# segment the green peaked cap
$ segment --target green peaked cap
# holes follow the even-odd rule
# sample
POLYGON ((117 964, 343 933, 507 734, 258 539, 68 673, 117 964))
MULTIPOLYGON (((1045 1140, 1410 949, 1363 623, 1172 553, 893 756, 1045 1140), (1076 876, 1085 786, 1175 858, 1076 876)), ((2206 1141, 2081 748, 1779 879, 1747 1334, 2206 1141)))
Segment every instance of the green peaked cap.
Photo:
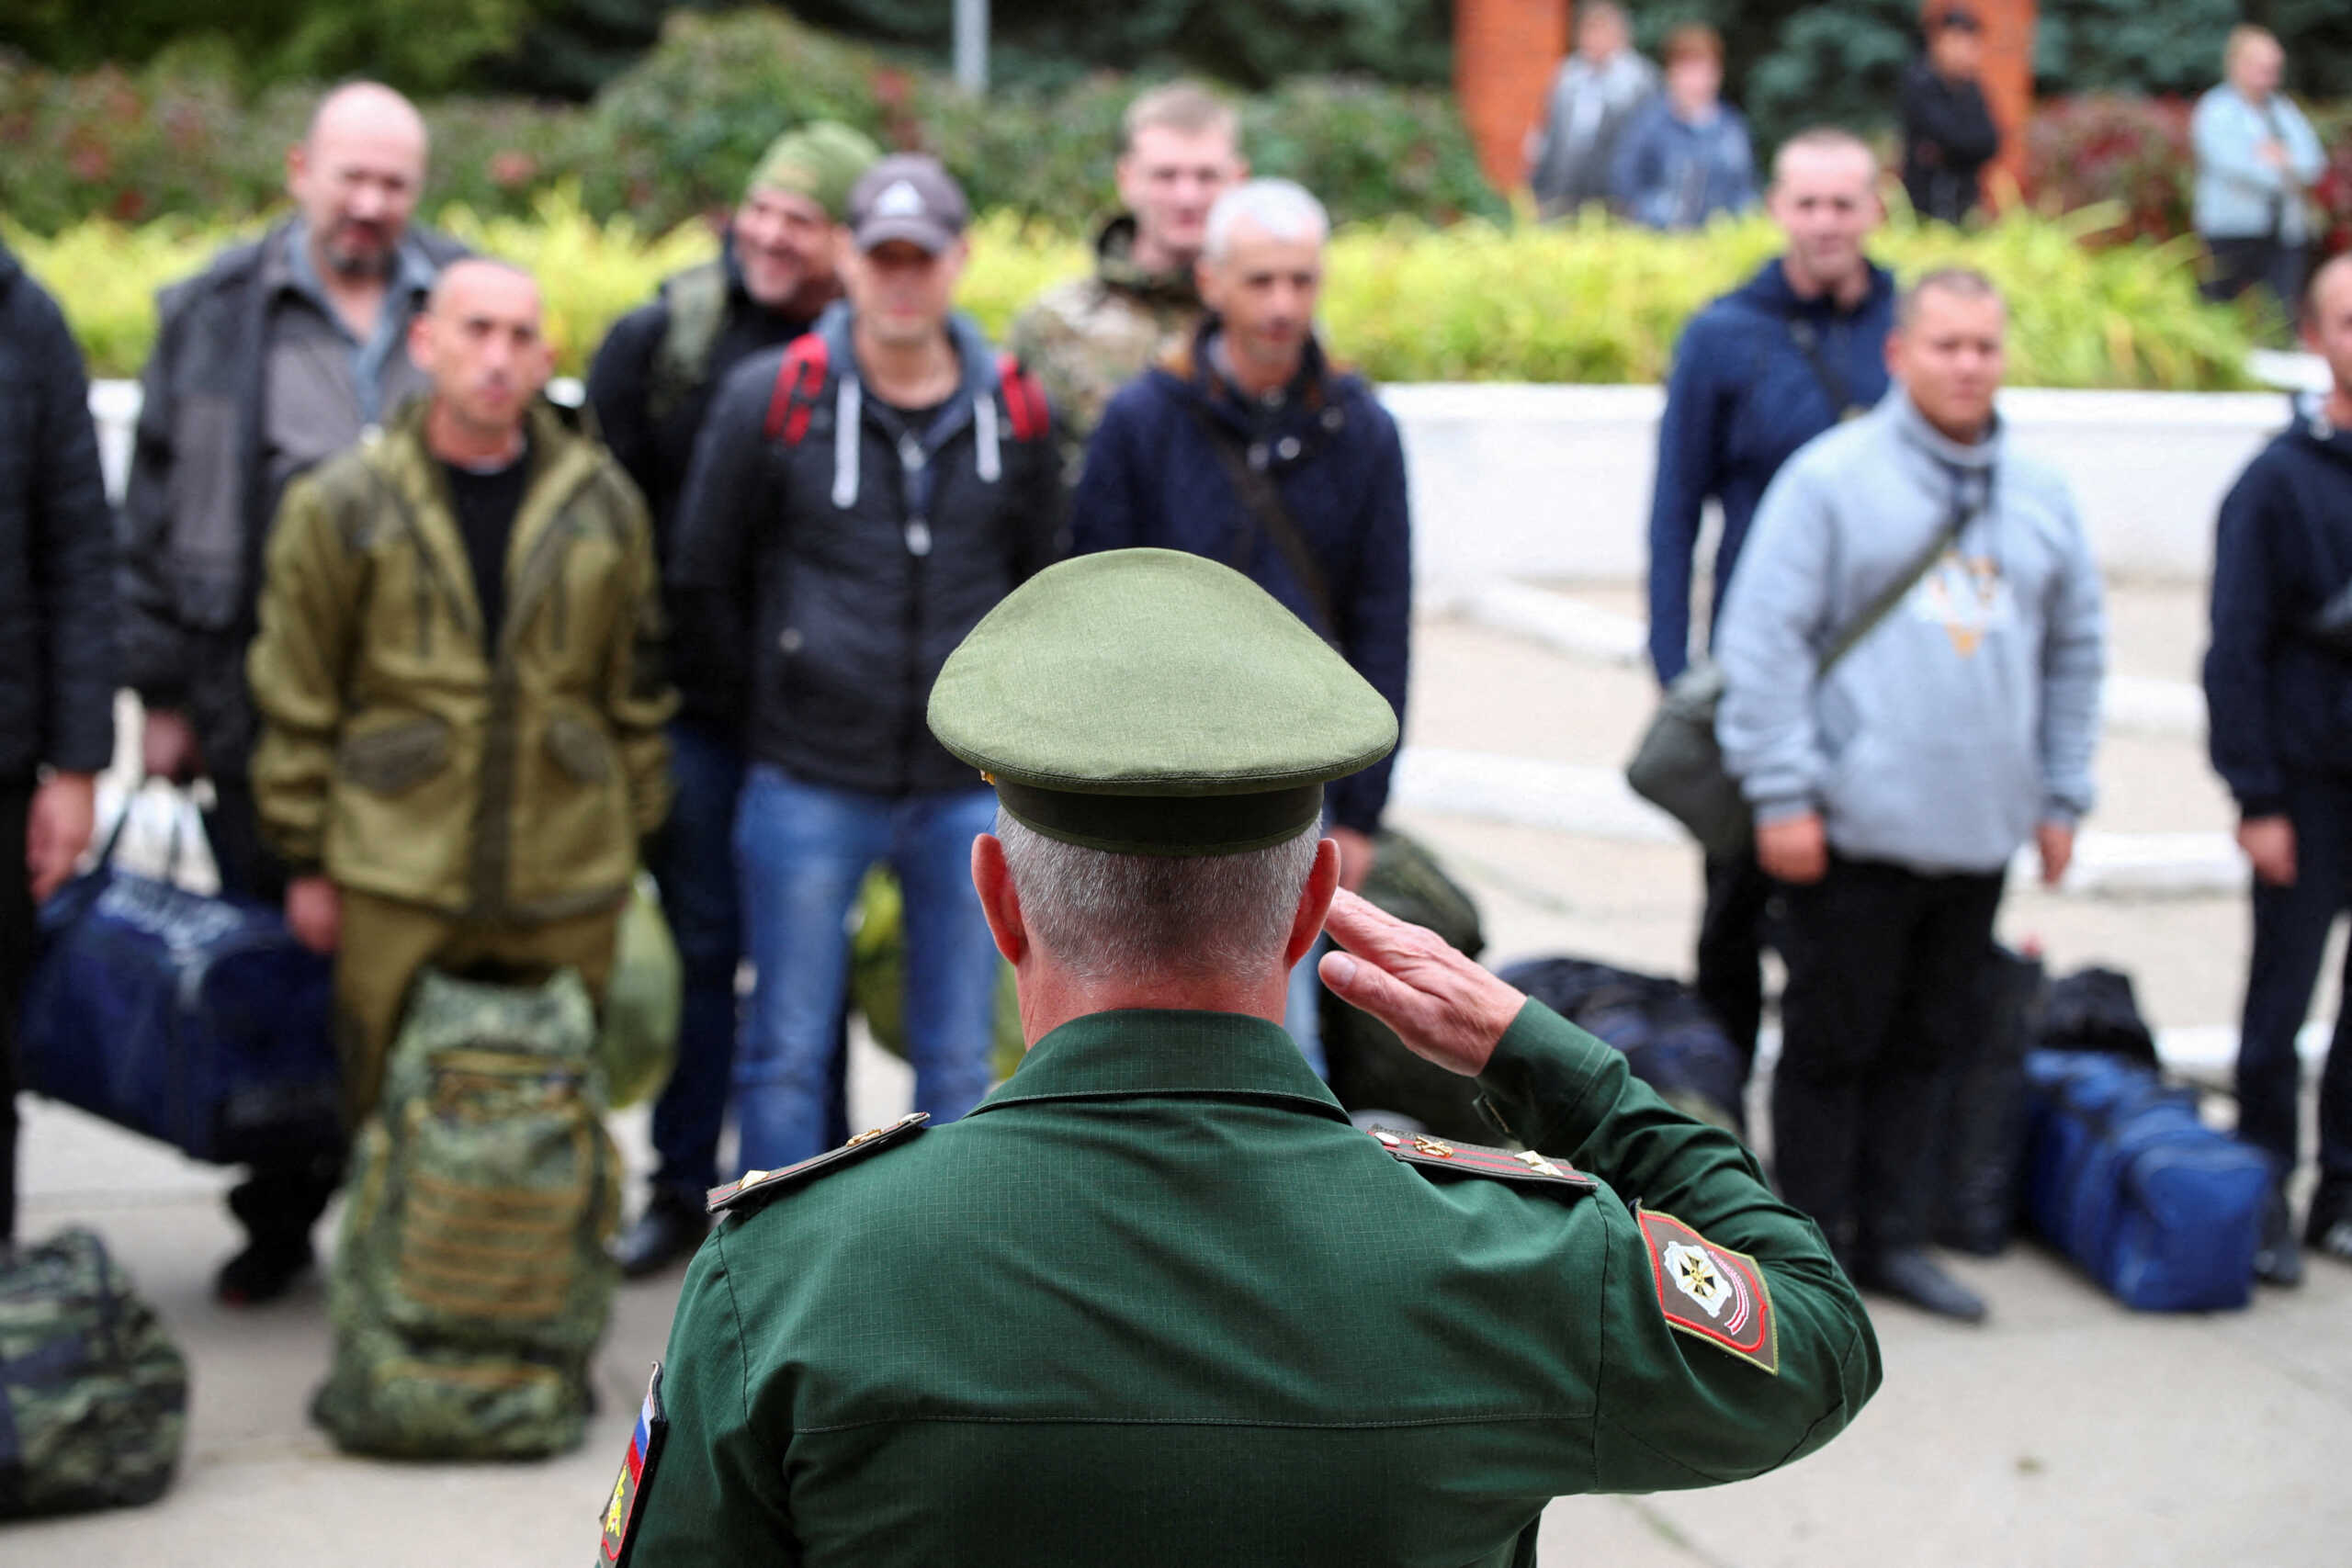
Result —
POLYGON ((1033 830, 1067 842, 1128 854, 1208 855, 1240 852, 1290 839, 1320 818, 1324 783, 1355 773, 1385 756, 1397 743, 1397 718, 1385 699, 1323 640, 1247 577, 1208 558, 1164 549, 1125 549, 1077 558, 1042 571, 997 604, 947 660, 929 698, 928 723, 944 746, 994 784, 1004 809, 1033 830))
POLYGON ((817 120, 783 134, 768 146, 747 184, 747 191, 770 186, 815 200, 836 224, 845 220, 849 195, 858 179, 883 154, 871 139, 838 121, 817 120))

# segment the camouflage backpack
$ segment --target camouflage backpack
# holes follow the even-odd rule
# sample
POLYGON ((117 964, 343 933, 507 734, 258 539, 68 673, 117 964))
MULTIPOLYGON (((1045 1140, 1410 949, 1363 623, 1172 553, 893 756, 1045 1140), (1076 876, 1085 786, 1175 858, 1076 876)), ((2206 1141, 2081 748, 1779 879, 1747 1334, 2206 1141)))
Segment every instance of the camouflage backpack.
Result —
POLYGON ((356 1139, 329 1296, 335 1339, 332 1371, 313 1402, 312 1416, 345 1450, 408 1458, 518 1458, 548 1455, 578 1445, 592 1402, 589 1364, 609 1316, 616 1273, 605 1252, 620 1207, 620 1158, 603 1124, 604 1088, 594 1060, 596 1031, 585 986, 569 969, 537 988, 460 981, 429 970, 420 976, 387 1067, 384 1098, 356 1139))
POLYGON ((77 1227, 10 1254, 0 1247, 0 1518, 147 1503, 160 1496, 171 1480, 183 1443, 187 1385, 187 1362, 96 1235, 77 1227))

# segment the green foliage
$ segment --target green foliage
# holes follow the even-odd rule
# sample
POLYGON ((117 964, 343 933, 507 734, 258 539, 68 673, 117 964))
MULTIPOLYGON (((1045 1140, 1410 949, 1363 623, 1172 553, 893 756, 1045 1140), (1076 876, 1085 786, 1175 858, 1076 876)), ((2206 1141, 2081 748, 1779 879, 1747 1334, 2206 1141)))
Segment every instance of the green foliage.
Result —
MULTIPOLYGON (((981 100, 962 93, 942 76, 763 9, 713 16, 681 11, 669 19, 662 45, 583 108, 507 98, 447 97, 424 106, 434 138, 431 197, 486 212, 527 213, 540 192, 568 181, 592 213, 628 213, 655 230, 732 206, 761 152, 777 133, 814 118, 844 119, 888 145, 934 150, 963 180, 977 207, 1002 207, 1074 226, 1091 221, 1110 199, 1117 120, 1138 82, 1099 73, 1057 92, 1017 88, 981 100)), ((223 73, 186 54, 134 75, 111 67, 76 77, 0 62, 0 128, 13 152, 0 163, 0 209, 23 226, 49 231, 96 212, 131 222, 174 214, 232 220, 267 209, 282 190, 284 149, 300 136, 317 88, 280 85, 246 101, 223 73)), ((1449 98, 1346 79, 1297 78, 1243 107, 1257 166, 1309 183, 1342 220, 1396 213, 1500 215, 1449 98)))
MULTIPOLYGON (((1334 240, 1321 314, 1333 352, 1381 380, 1652 382, 1664 376, 1683 321, 1711 297, 1746 279, 1781 243, 1772 226, 1758 218, 1693 235, 1664 235, 1598 222, 1508 229, 1478 220, 1439 230, 1406 219, 1351 227, 1334 240)), ((2116 225, 2121 213, 2099 207, 2058 221, 2018 212, 1977 233, 1894 223, 1873 250, 1907 274, 1952 261, 1980 265, 2003 284, 2012 301, 2011 379, 2020 384, 2209 390, 2242 386, 2249 322, 2235 310, 2200 304, 2193 292, 2194 243, 2084 244, 2086 235, 2116 225)), ((567 192, 543 197, 532 220, 445 212, 441 220, 468 242, 530 267, 541 281, 564 370, 577 374, 612 319, 648 298, 662 276, 713 254, 713 236, 697 223, 652 240, 624 217, 596 220, 567 192)), ((152 291, 195 268, 229 235, 165 223, 128 230, 100 220, 48 240, 11 231, 8 242, 62 299, 97 375, 134 375, 153 336, 152 291)), ((1046 287, 1086 269, 1091 251, 1079 233, 999 210, 979 220, 959 303, 1001 339, 1014 314, 1046 287)))
POLYGON ((2182 94, 2199 94, 2219 80, 2224 36, 2241 18, 2238 0, 2173 0, 2160 7, 2142 0, 2060 0, 2042 7, 2036 34, 2034 66, 2037 80, 2047 91, 2182 94))

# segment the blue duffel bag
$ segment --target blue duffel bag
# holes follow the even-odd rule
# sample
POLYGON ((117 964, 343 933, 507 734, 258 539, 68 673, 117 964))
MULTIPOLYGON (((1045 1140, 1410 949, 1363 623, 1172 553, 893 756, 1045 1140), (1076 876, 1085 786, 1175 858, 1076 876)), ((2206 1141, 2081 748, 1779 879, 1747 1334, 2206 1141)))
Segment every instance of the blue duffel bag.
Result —
POLYGON ((119 825, 95 869, 60 889, 41 908, 42 950, 28 980, 19 1037, 22 1087, 170 1144, 201 1161, 231 1164, 302 1156, 340 1147, 340 1074, 332 1040, 332 963, 296 942, 278 909, 264 904, 209 896, 113 867, 119 825))
POLYGON ((2170 1088, 2144 1067, 2107 1055, 2036 1050, 2026 1058, 2030 1095, 2027 1205, 2034 1227, 2126 1305, 2143 1311, 2194 1311, 2242 1307, 2250 1299, 2260 1219, 2275 1175, 2268 1155, 2202 1123, 2192 1090, 2170 1088))

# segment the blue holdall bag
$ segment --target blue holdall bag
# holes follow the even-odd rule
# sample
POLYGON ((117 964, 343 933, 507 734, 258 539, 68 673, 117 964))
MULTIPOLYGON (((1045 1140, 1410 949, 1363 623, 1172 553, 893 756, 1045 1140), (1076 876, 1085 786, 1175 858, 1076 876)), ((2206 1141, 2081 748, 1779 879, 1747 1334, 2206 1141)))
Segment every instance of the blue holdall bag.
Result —
POLYGON ((117 822, 95 867, 61 889, 39 911, 43 948, 27 982, 19 1036, 22 1087, 172 1145, 200 1161, 234 1164, 330 1151, 341 1147, 339 1068, 332 1039, 332 963, 295 941, 277 908, 257 902, 202 895, 164 880, 117 868, 112 862, 124 825, 117 822))
POLYGON ((2250 1300, 2260 1220, 2275 1175, 2267 1154, 2201 1122, 2193 1090, 2171 1088, 2142 1066, 2102 1055, 2045 1050, 2030 1053, 2026 1062, 2030 1100, 2026 1203, 2034 1227, 2126 1305, 2141 1311, 2198 1311, 2243 1307, 2250 1300))

